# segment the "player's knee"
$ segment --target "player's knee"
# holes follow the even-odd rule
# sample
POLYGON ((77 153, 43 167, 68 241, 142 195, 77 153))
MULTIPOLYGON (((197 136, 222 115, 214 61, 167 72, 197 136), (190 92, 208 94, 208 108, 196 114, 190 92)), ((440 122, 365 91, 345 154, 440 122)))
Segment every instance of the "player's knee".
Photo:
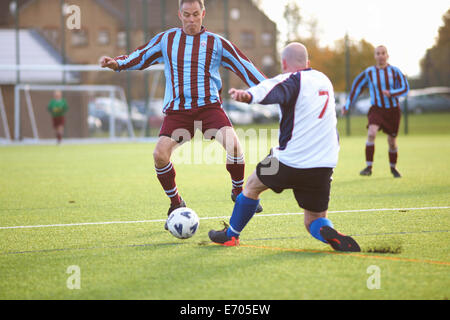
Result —
POLYGON ((258 177, 254 174, 252 174, 248 179, 245 185, 243 192, 246 197, 253 199, 259 199, 260 194, 266 189, 267 189, 260 181, 258 177))
POLYGON ((160 165, 166 165, 170 160, 170 154, 164 150, 161 150, 163 149, 157 147, 157 148, 154 149, 153 154, 154 161, 157 166, 160 165))
POLYGON ((243 191, 244 196, 248 198, 256 200, 259 199, 260 192, 257 191, 257 190, 250 188, 246 186, 243 191))
POLYGON ((396 150, 398 148, 396 139, 389 136, 388 139, 388 143, 390 150, 396 150))

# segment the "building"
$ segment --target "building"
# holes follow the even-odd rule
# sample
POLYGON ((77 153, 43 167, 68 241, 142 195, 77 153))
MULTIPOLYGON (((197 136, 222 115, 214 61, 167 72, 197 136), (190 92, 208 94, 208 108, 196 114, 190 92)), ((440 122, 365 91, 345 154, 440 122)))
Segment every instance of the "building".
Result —
MULTIPOLYGON (((128 53, 147 42, 156 34, 171 27, 181 26, 178 16, 178 0, 18 0, 19 8, 19 29, 24 30, 31 30, 35 37, 41 39, 41 44, 47 51, 57 55, 63 64, 97 64, 102 55, 117 56, 128 53), (66 24, 71 13, 65 11, 71 4, 80 7, 81 17, 80 29, 69 29, 66 24)), ((221 34, 238 46, 255 64, 259 69, 269 76, 279 73, 277 46, 277 25, 271 20, 249 0, 205 0, 207 13, 204 24, 209 31, 221 34)), ((81 72, 80 82, 84 84, 105 84, 120 85, 127 89, 128 100, 143 100, 149 90, 149 82, 145 81, 144 73, 134 72, 115 74, 102 72, 81 72)), ((0 29, 14 29, 15 21, 11 6, 12 0, 1 0, 0 5, 0 29)), ((246 86, 237 76, 224 70, 224 86, 241 88, 246 86)), ((164 89, 163 80, 157 94, 162 96, 164 89)))
MULTIPOLYGON (((0 81, 1 97, 6 106, 5 111, 10 131, 10 136, 13 136, 14 120, 14 90, 16 83, 20 82, 24 84, 60 84, 63 78, 63 72, 59 71, 44 72, 40 71, 3 71, 0 71, 0 81)), ((20 62, 24 65, 38 65, 53 66, 62 64, 62 58, 60 54, 52 48, 44 38, 33 29, 21 29, 18 33, 18 37, 21 45, 20 56, 20 62)), ((50 138, 54 135, 51 123, 51 119, 47 111, 47 105, 51 96, 52 98, 52 92, 45 93, 37 92, 33 92, 29 102, 32 103, 40 137, 43 138, 50 138)), ((14 29, 0 29, 0 42, 2 45, 2 49, 0 53, 0 65, 12 65, 16 64, 16 49, 15 45, 16 33, 14 29)), ((87 135, 88 126, 79 124, 71 119, 79 119, 87 115, 85 108, 72 108, 67 115, 68 119, 66 129, 71 136, 76 137, 83 137, 87 135)), ((32 137, 30 118, 26 105, 27 96, 22 93, 21 114, 21 134, 25 137, 32 137)), ((71 84, 79 83, 78 73, 69 72, 65 75, 66 83, 71 84)), ((74 106, 82 103, 79 96, 72 95, 66 97, 70 105, 74 106)), ((3 127, 0 133, 3 136, 3 127)))
MULTIPOLYGON (((115 56, 125 54, 143 44, 160 31, 175 26, 181 26, 178 17, 178 0, 146 0, 147 9, 145 12, 144 0, 130 0, 128 8, 125 0, 65 0, 66 5, 73 4, 79 6, 81 10, 81 30, 70 30, 64 26, 64 34, 61 27, 65 20, 60 18, 61 0, 23 0, 20 11, 20 28, 35 28, 57 50, 71 63, 82 64, 97 64, 100 57, 104 55, 115 56), (127 39, 127 30, 130 35, 129 43, 127 39), (130 20, 126 19, 129 13, 130 20)), ((276 24, 271 20, 249 0, 205 0, 207 13, 205 23, 208 30, 225 36, 236 45, 265 73, 270 76, 277 74, 279 70, 277 48, 277 33, 276 24), (228 14, 224 13, 226 2, 228 7, 228 14)), ((233 78, 231 86, 243 86, 239 81, 233 78)), ((9 1, 2 1, 4 6, 9 1)), ((9 24, 14 23, 10 17, 9 24)))

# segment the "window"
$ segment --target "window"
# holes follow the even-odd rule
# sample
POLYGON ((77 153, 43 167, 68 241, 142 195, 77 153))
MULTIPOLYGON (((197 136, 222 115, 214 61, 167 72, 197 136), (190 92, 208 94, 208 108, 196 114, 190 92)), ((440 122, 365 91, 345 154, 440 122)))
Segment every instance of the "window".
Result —
POLYGON ((230 10, 230 18, 233 20, 239 20, 240 18, 240 10, 236 8, 234 8, 230 10))
POLYGON ((72 46, 77 47, 87 46, 88 44, 88 38, 87 31, 82 29, 80 30, 72 30, 71 33, 71 42, 72 46))
POLYGON ((271 33, 265 32, 261 34, 262 42, 263 46, 268 47, 270 47, 272 44, 272 38, 273 38, 271 33))
POLYGON ((110 32, 107 30, 100 30, 98 33, 97 41, 99 45, 108 45, 110 42, 110 32))
POLYGON ((262 64, 264 68, 269 68, 273 66, 274 66, 275 62, 272 56, 270 55, 265 55, 262 59, 262 64))
POLYGON ((246 31, 242 31, 244 32, 241 32, 241 37, 240 41, 243 48, 254 48, 255 46, 255 37, 253 32, 246 31))
POLYGON ((117 46, 120 48, 126 48, 127 45, 126 32, 122 31, 117 33, 117 46))

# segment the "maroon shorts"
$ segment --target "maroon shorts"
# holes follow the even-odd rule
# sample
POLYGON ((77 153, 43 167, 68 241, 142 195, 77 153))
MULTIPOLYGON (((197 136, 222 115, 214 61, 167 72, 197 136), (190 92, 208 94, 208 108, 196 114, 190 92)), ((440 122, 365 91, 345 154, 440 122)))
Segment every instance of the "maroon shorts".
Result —
POLYGON ((368 125, 376 125, 381 128, 378 130, 383 130, 383 132, 393 137, 397 137, 399 130, 400 123, 401 117, 401 111, 399 107, 386 109, 387 108, 381 108, 376 106, 372 106, 369 111, 368 116, 368 125))
POLYGON ((56 117, 52 118, 53 122, 53 127, 56 128, 60 126, 63 126, 65 123, 65 117, 63 116, 58 116, 60 117, 56 117))
POLYGON ((217 131, 218 130, 224 127, 233 127, 228 117, 224 111, 220 106, 207 106, 189 110, 168 113, 165 117, 161 128, 159 136, 167 136, 180 143, 191 140, 195 134, 197 129, 202 132, 206 139, 214 139, 217 131))

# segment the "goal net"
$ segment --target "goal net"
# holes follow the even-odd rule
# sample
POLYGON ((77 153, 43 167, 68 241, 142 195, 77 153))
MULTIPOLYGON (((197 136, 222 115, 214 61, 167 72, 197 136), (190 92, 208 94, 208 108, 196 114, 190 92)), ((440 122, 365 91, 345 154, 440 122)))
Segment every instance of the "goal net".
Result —
MULTIPOLYGON (((148 95, 136 94, 134 98, 127 97, 126 85, 95 84, 82 84, 70 82, 70 84, 23 83, 15 85, 11 94, 15 98, 6 106, 0 93, 0 141, 29 141, 39 143, 55 139, 55 130, 53 124, 53 119, 48 109, 49 102, 59 95, 67 102, 68 110, 65 115, 64 130, 63 138, 75 140, 83 139, 118 140, 147 138, 155 135, 161 124, 163 116, 162 109, 161 86, 162 66, 149 68, 146 72, 148 76, 148 95)), ((66 72, 83 72, 98 73, 108 70, 93 66, 67 66, 58 66, 66 72)), ((21 70, 32 70, 37 73, 46 66, 20 66, 21 70)), ((122 73, 116 76, 124 78, 126 74, 122 73)), ((142 77, 142 73, 136 73, 136 75, 142 77)), ((110 73, 110 78, 117 75, 110 73)), ((101 79, 106 79, 106 77, 97 77, 101 79)))

